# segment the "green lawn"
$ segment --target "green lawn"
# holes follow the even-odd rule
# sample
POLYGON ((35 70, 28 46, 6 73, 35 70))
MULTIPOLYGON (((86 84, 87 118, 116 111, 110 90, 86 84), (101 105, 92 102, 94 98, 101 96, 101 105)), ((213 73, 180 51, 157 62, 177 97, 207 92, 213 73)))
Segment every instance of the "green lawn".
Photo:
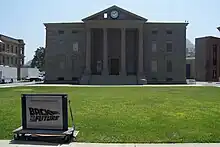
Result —
MULTIPOLYGON (((68 93, 69 98, 72 100, 72 104, 77 130, 79 130, 78 141, 87 142, 137 142, 141 143, 146 142, 152 142, 156 143, 163 142, 220 142, 220 88, 208 87, 157 87, 116 88, 116 87, 109 88, 105 87, 99 88, 77 88, 55 87, 22 87, 18 88, 6 88, 0 89, 0 139, 12 139, 12 130, 20 126, 21 118, 21 108, 20 95, 23 93, 68 93)), ((71 122, 69 118, 69 124, 71 122)))

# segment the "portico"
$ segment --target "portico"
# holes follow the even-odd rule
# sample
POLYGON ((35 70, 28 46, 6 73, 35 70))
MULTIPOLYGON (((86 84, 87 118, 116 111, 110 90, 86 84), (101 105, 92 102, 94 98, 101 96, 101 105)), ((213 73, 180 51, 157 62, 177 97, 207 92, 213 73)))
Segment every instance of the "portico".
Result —
POLYGON ((86 28, 86 45, 87 43, 86 50, 86 73, 88 74, 92 74, 96 73, 91 69, 95 68, 92 64, 93 60, 92 59, 93 52, 92 54, 92 44, 96 44, 95 43, 91 41, 102 41, 101 46, 99 46, 102 53, 102 57, 98 58, 101 59, 101 70, 100 75, 121 75, 125 76, 128 74, 126 66, 126 61, 130 59, 126 55, 126 45, 129 38, 127 37, 127 33, 128 31, 133 32, 137 31, 139 35, 133 36, 137 38, 136 40, 131 40, 135 42, 132 44, 136 44, 137 48, 133 47, 133 50, 137 52, 138 55, 136 56, 135 60, 137 60, 137 65, 135 65, 136 71, 132 72, 135 73, 139 75, 143 73, 143 28, 140 24, 136 27, 125 27, 115 28, 111 26, 108 27, 107 28, 105 24, 104 27, 98 28, 100 27, 94 27, 94 28, 90 25, 86 25, 91 27, 86 28), (96 37, 92 35, 93 29, 99 29, 101 33, 100 40, 95 40, 91 37, 96 37), (111 52, 118 52, 118 56, 114 56, 111 52), (118 51, 116 51, 116 49, 121 49, 118 51), (110 41, 114 39, 115 41, 110 41), (112 70, 116 70, 117 71, 112 71, 112 70), (118 44, 114 44, 117 43, 118 41, 118 44), (116 35, 118 36, 113 36, 116 35))

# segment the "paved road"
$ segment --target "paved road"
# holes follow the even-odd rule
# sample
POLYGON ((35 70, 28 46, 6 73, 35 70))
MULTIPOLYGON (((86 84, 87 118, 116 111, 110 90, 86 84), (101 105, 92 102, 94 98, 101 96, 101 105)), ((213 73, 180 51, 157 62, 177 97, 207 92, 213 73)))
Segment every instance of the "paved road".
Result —
POLYGON ((211 86, 220 87, 220 83, 219 82, 217 83, 212 82, 214 83, 202 82, 198 82, 191 84, 174 85, 79 85, 63 84, 42 84, 42 82, 20 82, 18 83, 4 84, 0 84, 0 88, 16 87, 23 86, 58 86, 63 87, 61 86, 70 87, 173 87, 177 86, 181 87, 192 86, 211 86))
POLYGON ((54 86, 58 87, 56 86, 63 87, 177 87, 175 86, 182 87, 197 86, 219 86, 220 88, 220 84, 217 85, 216 83, 199 82, 198 82, 195 84, 188 84, 176 85, 178 84, 174 85, 79 85, 63 84, 39 84, 35 85, 37 84, 30 84, 25 86, 54 86))
POLYGON ((185 144, 109 144, 85 143, 74 143, 59 145, 61 144, 52 144, 46 143, 28 142, 10 143, 11 142, 7 140, 3 140, 1 141, 0 142, 0 146, 3 147, 51 147, 55 146, 66 147, 220 147, 220 144, 185 144))
POLYGON ((30 85, 34 85, 37 83, 35 82, 18 82, 16 83, 4 84, 0 84, 0 88, 5 88, 14 87, 25 86, 30 85))

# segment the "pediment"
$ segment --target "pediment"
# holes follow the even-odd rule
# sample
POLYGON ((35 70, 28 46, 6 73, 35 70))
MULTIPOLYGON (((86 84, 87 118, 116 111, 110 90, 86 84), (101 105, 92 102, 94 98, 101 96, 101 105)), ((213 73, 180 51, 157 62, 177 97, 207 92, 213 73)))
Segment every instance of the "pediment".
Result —
POLYGON ((82 20, 82 21, 99 20, 132 20, 147 21, 147 19, 130 12, 126 10, 114 5, 114 6, 108 8, 104 10, 94 14, 90 16, 83 19, 82 20))

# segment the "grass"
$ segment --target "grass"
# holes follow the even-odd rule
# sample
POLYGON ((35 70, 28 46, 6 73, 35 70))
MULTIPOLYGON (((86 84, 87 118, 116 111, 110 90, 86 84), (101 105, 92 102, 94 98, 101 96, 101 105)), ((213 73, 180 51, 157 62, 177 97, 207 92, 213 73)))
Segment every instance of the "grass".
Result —
MULTIPOLYGON (((212 87, 143 87, 127 88, 123 87, 119 88, 108 88, 104 87, 100 88, 90 88, 86 87, 80 88, 54 87, 22 87, 18 88, 6 88, 0 89, 0 139, 12 139, 12 130, 20 126, 21 122, 21 109, 20 94, 25 93, 67 93, 72 102, 72 106, 75 119, 76 127, 80 131, 77 140, 83 142, 125 142, 142 143, 146 142, 151 143, 186 142, 220 142, 220 89, 212 87)), ((68 123, 71 124, 70 118, 68 123)))

